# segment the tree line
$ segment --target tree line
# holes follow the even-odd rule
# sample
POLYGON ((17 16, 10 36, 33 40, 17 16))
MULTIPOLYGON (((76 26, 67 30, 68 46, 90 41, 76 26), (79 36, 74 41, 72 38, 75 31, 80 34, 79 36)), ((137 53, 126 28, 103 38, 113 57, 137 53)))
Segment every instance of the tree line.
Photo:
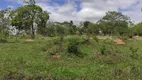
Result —
POLYGON ((50 17, 50 13, 46 11, 43 10, 40 6, 36 5, 36 4, 35 0, 30 0, 28 1, 24 1, 24 2, 26 5, 21 6, 14 10, 13 10, 9 8, 0 11, 0 39, 2 40, 6 40, 8 36, 12 34, 13 30, 15 30, 15 36, 18 37, 23 30, 26 35, 31 35, 31 38, 35 39, 35 34, 39 34, 45 37, 47 36, 52 37, 57 36, 76 35, 85 35, 83 34, 90 35, 121 35, 119 36, 123 35, 131 37, 136 35, 141 36, 142 36, 142 23, 134 24, 133 24, 129 16, 124 15, 120 12, 114 11, 110 11, 106 12, 106 15, 100 19, 100 20, 95 23, 94 22, 86 21, 80 22, 80 24, 79 25, 75 25, 73 21, 58 22, 54 22, 48 21, 50 17), (35 22, 36 26, 34 24, 35 22))

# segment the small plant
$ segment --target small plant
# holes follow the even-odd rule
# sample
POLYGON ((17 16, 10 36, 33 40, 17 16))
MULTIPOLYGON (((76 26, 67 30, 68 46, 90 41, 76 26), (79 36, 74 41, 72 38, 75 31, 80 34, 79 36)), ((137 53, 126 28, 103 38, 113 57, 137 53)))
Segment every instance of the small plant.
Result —
POLYGON ((100 48, 100 52, 103 56, 105 54, 106 48, 104 45, 100 48))
POLYGON ((60 47, 58 46, 53 46, 47 50, 48 53, 52 55, 54 55, 59 52, 60 52, 60 47))

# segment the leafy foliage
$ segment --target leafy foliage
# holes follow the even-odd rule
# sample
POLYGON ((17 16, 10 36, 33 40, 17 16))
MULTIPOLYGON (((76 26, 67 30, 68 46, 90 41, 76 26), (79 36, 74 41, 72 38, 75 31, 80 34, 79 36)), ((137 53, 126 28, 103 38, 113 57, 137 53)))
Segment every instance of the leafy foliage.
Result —
POLYGON ((134 35, 142 36, 142 23, 137 23, 139 24, 133 25, 135 26, 131 28, 131 32, 132 31, 134 35))
POLYGON ((98 20, 98 24, 99 24, 102 31, 105 35, 108 34, 120 34, 121 35, 127 33, 126 31, 127 31, 129 26, 133 24, 132 23, 129 18, 129 17, 126 16, 119 12, 112 11, 108 11, 104 17, 99 21, 98 20))
POLYGON ((84 40, 83 42, 83 39, 79 38, 81 37, 76 36, 74 37, 73 37, 69 39, 68 48, 68 53, 70 53, 75 54, 75 55, 80 57, 84 57, 85 54, 84 53, 80 51, 80 45, 83 44, 84 40))
MULTIPOLYGON (((35 38, 35 26, 34 28, 33 24, 35 21, 37 25, 38 23, 38 27, 42 27, 42 28, 46 26, 46 23, 49 18, 49 16, 47 12, 42 10, 42 9, 41 7, 36 5, 29 2, 29 4, 27 5, 22 6, 18 8, 10 14, 13 16, 12 19, 12 26, 16 26, 16 27, 19 31, 24 30, 26 31, 31 29, 32 37, 33 38, 35 38)), ((44 30, 40 28, 39 28, 37 29, 44 30)), ((42 35, 44 33, 43 31, 42 35)))
POLYGON ((7 42, 7 39, 9 35, 9 31, 10 21, 9 17, 10 18, 8 14, 10 13, 10 8, 6 8, 8 9, 2 10, 0 12, 0 42, 7 42))

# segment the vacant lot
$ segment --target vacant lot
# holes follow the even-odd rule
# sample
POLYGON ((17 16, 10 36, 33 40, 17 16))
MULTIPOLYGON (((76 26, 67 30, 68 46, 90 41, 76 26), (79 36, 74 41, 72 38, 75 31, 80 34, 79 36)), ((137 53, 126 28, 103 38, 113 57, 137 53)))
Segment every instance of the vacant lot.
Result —
POLYGON ((57 47, 59 43, 58 39, 54 38, 37 39, 32 42, 24 42, 24 40, 19 40, 19 42, 13 42, 12 40, 7 43, 0 43, 0 79, 3 80, 29 80, 33 79, 38 80, 87 80, 142 80, 142 40, 129 40, 123 41, 126 43, 122 45, 117 45, 110 39, 101 39, 97 40, 92 39, 88 39, 89 41, 84 43, 79 46, 79 51, 84 55, 80 57, 81 56, 76 56, 72 53, 68 53, 67 49, 68 45, 68 38, 72 38, 70 37, 66 37, 61 44, 63 45, 58 47, 57 47), (59 48, 60 50, 57 49, 59 48))

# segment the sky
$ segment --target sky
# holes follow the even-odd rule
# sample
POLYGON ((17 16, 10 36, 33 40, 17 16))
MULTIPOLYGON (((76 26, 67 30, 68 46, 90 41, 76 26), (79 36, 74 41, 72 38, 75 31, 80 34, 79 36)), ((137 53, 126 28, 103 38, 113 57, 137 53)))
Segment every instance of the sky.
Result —
MULTIPOLYGON (((137 23, 142 21, 142 14, 141 10, 142 4, 142 0, 36 0, 36 4, 40 6, 45 10, 51 13, 50 16, 50 21, 56 21, 60 22, 73 20, 74 21, 90 21, 95 22, 99 20, 104 16, 107 11, 116 11, 121 12, 125 15, 129 16, 131 18, 132 22, 137 23)), ((10 7, 13 9, 17 9, 16 8, 23 5, 23 0, 0 0, 0 10, 3 9, 10 7)))

